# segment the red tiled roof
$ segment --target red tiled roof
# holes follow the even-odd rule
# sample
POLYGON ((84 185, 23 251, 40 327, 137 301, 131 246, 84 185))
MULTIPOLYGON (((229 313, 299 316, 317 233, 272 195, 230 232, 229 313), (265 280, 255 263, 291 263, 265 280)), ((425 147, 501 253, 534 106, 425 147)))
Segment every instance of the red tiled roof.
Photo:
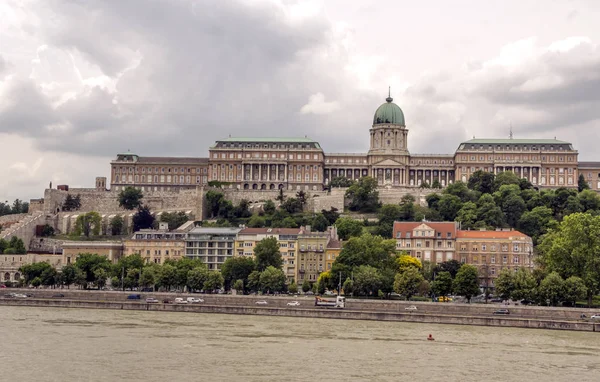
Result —
POLYGON ((439 232, 442 234, 442 238, 447 238, 447 233, 451 233, 451 237, 454 238, 456 237, 457 228, 457 224, 454 222, 401 222, 395 221, 393 227, 393 238, 406 238, 406 232, 411 232, 416 228, 423 224, 428 226, 432 228, 436 233, 439 232), (401 233, 401 236, 398 236, 398 233, 401 233))
POLYGON ((338 240, 330 240, 327 245, 327 248, 335 249, 342 248, 342 241, 338 240))
POLYGON ((484 231, 470 230, 459 230, 457 233, 457 238, 485 239, 507 239, 513 237, 528 237, 519 231, 514 230, 506 231, 496 231, 488 230, 484 231))
POLYGON ((238 233, 239 235, 248 234, 263 234, 284 235, 296 235, 300 234, 300 228, 244 228, 238 233))

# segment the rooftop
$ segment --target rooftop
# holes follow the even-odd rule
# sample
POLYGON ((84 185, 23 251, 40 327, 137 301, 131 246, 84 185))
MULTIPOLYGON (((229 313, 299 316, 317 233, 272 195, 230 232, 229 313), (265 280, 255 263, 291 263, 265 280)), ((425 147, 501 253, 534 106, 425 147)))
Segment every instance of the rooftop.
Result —
POLYGON ((241 228, 233 227, 197 227, 188 232, 191 234, 228 234, 237 234, 240 230, 241 232, 241 228))
POLYGON ((442 232, 451 233, 453 237, 456 235, 457 227, 457 222, 430 222, 426 221, 414 222, 403 222, 395 221, 393 227, 394 237, 397 237, 396 232, 406 232, 411 231, 422 225, 425 225, 431 228, 437 232, 442 232))
POLYGON ((569 142, 553 139, 513 139, 507 138, 509 139, 472 139, 461 143, 466 143, 475 144, 570 144, 569 142))
POLYGON ((578 167, 581 168, 600 168, 600 162, 578 162, 578 167))
POLYGON ((299 228, 244 228, 238 233, 241 235, 245 234, 248 235, 256 234, 257 235, 261 234, 282 235, 297 235, 301 232, 299 228))
POLYGON ((319 143, 307 137, 302 138, 294 137, 290 138, 280 137, 230 137, 218 140, 217 142, 253 142, 284 143, 319 143))
POLYGON ((457 233, 457 238, 482 239, 507 239, 519 237, 524 237, 522 238, 529 237, 523 233, 519 231, 513 230, 488 230, 484 231, 470 230, 459 230, 457 233))

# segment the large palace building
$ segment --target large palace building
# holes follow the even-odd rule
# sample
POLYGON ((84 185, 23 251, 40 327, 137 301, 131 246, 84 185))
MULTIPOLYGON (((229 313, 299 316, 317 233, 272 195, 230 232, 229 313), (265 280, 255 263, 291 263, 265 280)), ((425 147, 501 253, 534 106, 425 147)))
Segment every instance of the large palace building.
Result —
POLYGON ((381 187, 418 187, 425 183, 429 184, 438 183, 442 187, 459 180, 465 182, 476 171, 480 170, 497 173, 511 170, 537 187, 577 187, 578 175, 582 174, 592 189, 600 191, 600 162, 578 162, 578 153, 570 143, 554 139, 476 139, 460 143, 454 154, 411 154, 408 150, 408 133, 403 112, 390 96, 376 111, 370 131, 370 147, 368 153, 325 153, 318 142, 307 138, 224 138, 209 148, 209 158, 143 157, 131 153, 119 154, 111 164, 111 188, 118 190, 126 186, 140 187, 144 190, 158 190, 171 191, 204 185, 211 181, 223 182, 236 189, 266 190, 321 190, 335 177, 346 177, 354 180, 366 176, 374 177, 381 187))

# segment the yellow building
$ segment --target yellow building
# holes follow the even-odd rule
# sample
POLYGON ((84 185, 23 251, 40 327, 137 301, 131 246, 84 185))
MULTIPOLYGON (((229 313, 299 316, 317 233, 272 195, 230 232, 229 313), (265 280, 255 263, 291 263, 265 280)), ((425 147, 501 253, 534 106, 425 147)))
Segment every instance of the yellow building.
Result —
POLYGON ((124 249, 123 251, 125 256, 136 254, 140 254, 146 263, 152 263, 163 264, 167 259, 177 260, 184 256, 185 252, 185 232, 169 232, 165 230, 142 230, 133 234, 132 239, 124 240, 123 245, 124 249))
POLYGON ((107 257, 111 262, 115 263, 123 256, 123 244, 119 241, 71 241, 63 243, 62 264, 70 264, 75 262, 79 254, 89 253, 107 257))
POLYGON ((283 270, 289 283, 296 279, 296 263, 298 256, 298 236, 302 230, 295 228, 244 228, 238 233, 235 245, 235 256, 254 256, 254 248, 260 241, 266 238, 273 237, 277 239, 279 245, 283 263, 283 270))
POLYGON ((320 274, 326 270, 326 250, 330 242, 339 240, 335 227, 329 227, 327 232, 312 232, 309 225, 306 227, 301 227, 301 233, 298 237, 299 254, 296 267, 296 280, 299 285, 306 280, 312 283, 316 282, 320 274))
POLYGON ((340 254, 343 246, 342 240, 330 240, 326 248, 325 265, 325 270, 330 271, 334 262, 340 254))

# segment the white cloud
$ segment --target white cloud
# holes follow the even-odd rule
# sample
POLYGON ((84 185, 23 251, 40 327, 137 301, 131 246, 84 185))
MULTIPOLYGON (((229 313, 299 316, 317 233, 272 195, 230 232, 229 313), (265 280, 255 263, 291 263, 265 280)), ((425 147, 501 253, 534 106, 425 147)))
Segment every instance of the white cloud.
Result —
POLYGON ((304 105, 299 111, 303 114, 315 114, 319 115, 324 114, 328 114, 340 109, 340 104, 336 101, 326 102, 323 93, 319 92, 318 93, 311 95, 307 104, 304 105))

